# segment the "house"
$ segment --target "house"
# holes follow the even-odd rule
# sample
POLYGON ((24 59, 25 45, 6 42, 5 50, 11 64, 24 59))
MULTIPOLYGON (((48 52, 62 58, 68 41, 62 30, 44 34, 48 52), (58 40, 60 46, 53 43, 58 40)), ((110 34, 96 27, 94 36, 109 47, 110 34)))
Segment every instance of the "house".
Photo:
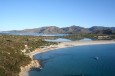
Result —
POLYGON ((102 36, 97 36, 97 39, 101 40, 106 39, 104 40, 108 39, 111 39, 111 37, 106 35, 100 35, 102 36))

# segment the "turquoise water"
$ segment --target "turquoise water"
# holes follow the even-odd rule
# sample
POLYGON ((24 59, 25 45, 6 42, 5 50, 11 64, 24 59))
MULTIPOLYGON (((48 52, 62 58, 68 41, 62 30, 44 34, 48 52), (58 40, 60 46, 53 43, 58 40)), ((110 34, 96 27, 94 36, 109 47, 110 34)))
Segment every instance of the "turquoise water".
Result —
POLYGON ((105 44, 103 45, 94 45, 80 46, 68 48, 60 49, 53 51, 48 52, 46 53, 42 53, 34 56, 35 59, 40 59, 42 61, 42 65, 43 69, 40 70, 34 69, 29 72, 29 76, 115 76, 115 44, 105 44), (99 57, 99 59, 96 59, 96 57, 99 57))

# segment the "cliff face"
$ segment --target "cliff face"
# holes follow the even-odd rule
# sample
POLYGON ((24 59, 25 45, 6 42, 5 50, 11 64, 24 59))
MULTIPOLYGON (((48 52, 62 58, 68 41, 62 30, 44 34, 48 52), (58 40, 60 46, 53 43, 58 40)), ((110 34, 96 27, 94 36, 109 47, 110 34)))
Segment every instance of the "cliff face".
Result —
POLYGON ((40 65, 38 61, 38 60, 32 60, 30 64, 28 65, 32 68, 36 67, 37 68, 38 67, 39 69, 40 65))
POLYGON ((39 68, 40 66, 39 62, 37 61, 39 60, 33 60, 29 63, 31 64, 26 65, 28 66, 20 67, 21 71, 19 74, 19 76, 29 76, 28 73, 28 71, 32 68, 39 68))

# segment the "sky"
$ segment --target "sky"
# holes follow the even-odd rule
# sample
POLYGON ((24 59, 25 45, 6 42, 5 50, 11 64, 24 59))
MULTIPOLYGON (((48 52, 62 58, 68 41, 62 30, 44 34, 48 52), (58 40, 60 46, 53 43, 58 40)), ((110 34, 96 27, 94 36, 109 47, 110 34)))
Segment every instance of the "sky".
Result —
POLYGON ((36 28, 47 26, 48 26, 67 27, 73 25, 84 27, 100 26, 111 27, 115 27, 115 0, 0 0, 0 31, 17 30, 27 29, 36 28))

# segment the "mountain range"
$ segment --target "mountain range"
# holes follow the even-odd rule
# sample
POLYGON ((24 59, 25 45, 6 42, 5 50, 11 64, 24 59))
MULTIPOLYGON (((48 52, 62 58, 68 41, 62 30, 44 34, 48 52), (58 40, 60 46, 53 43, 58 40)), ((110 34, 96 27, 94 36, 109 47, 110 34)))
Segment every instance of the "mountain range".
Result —
POLYGON ((15 34, 22 34, 27 33, 34 34, 32 33, 41 34, 86 34, 90 33, 95 34, 115 34, 115 27, 107 27, 99 26, 95 26, 88 28, 86 28, 78 26, 72 25, 74 26, 60 28, 55 26, 50 26, 37 28, 31 29, 18 30, 4 31, 0 32, 0 33, 15 34))

